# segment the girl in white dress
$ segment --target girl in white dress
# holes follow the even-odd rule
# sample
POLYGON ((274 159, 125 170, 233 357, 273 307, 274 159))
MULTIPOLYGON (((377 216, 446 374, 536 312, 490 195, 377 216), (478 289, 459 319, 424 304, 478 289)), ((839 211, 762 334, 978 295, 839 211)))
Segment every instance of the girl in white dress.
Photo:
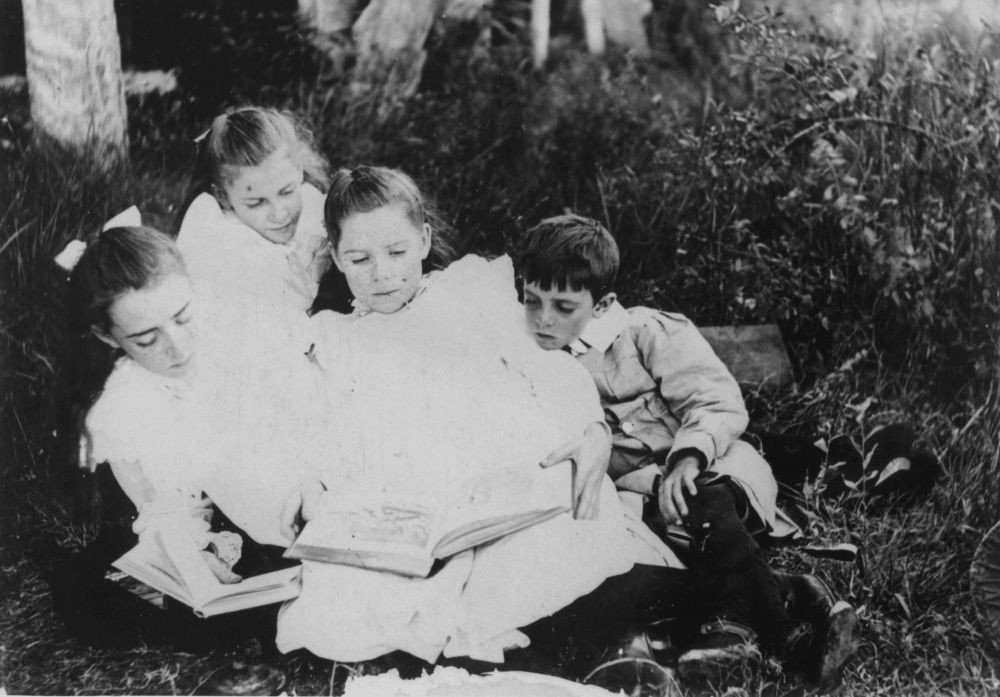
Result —
POLYGON ((278 646, 283 652, 301 648, 334 660, 355 662, 401 649, 432 663, 442 654, 502 662, 504 649, 528 643, 519 629, 554 612, 640 561, 661 565, 674 560, 664 546, 625 519, 605 472, 609 440, 593 384, 567 354, 540 351, 524 330, 509 261, 466 257, 440 272, 422 275, 422 262, 431 252, 433 238, 419 191, 409 178, 398 171, 367 167, 335 174, 325 207, 336 263, 356 298, 352 315, 321 312, 313 317, 316 359, 325 393, 339 405, 322 477, 327 497, 377 502, 402 497, 449 500, 449 495, 475 497, 476 474, 506 468, 526 474, 570 456, 577 462, 573 496, 576 516, 568 513, 450 558, 428 578, 407 578, 389 573, 331 564, 305 562, 302 595, 283 609, 278 622, 278 646))
POLYGON ((297 473, 309 460, 315 384, 311 368, 302 354, 267 334, 250 343, 212 340, 216 327, 198 321, 202 301, 196 298, 182 258, 174 242, 154 229, 139 226, 137 210, 131 224, 103 230, 86 248, 70 276, 78 298, 82 299, 93 334, 121 355, 86 418, 85 452, 81 464, 91 469, 105 462, 139 514, 132 529, 140 536, 161 525, 185 528, 221 580, 237 580, 231 567, 240 558, 231 536, 220 537, 209 532, 208 509, 213 502, 239 528, 259 544, 284 546, 287 541, 282 529, 283 506, 302 481, 297 473))
POLYGON ((187 262, 198 295, 237 309, 236 316, 248 313, 265 315, 265 323, 303 320, 314 301, 320 279, 331 263, 323 222, 323 193, 326 183, 326 164, 313 146, 311 136, 290 114, 257 107, 246 107, 218 115, 200 139, 196 175, 178 236, 178 244, 187 262))

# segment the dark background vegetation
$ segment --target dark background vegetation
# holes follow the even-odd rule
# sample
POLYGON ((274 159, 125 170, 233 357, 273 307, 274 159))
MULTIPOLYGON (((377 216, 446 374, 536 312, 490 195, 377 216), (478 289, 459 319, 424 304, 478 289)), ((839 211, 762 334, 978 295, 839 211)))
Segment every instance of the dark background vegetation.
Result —
MULTIPOLYGON (((479 31, 454 26, 435 31, 421 92, 382 123, 370 117, 370 105, 348 98, 342 63, 314 52, 295 23, 293 2, 119 2, 126 60, 136 68, 178 66, 180 90, 130 101, 131 168, 101 176, 82 162, 35 151, 24 95, 0 98, 0 336, 3 353, 0 540, 0 686, 13 693, 189 693, 224 656, 90 650, 70 639, 48 608, 46 577, 53 563, 91 538, 100 514, 91 484, 72 467, 72 431, 63 379, 66 366, 87 353, 87 338, 67 320, 63 274, 49 262, 66 241, 96 228, 112 214, 134 203, 163 228, 172 228, 196 136, 220 108, 246 102, 290 108, 311 123, 323 151, 334 166, 377 162, 413 173, 459 232, 463 250, 496 253, 510 249, 521 231, 539 218, 569 209, 603 220, 623 247, 620 293, 627 304, 644 303, 686 313, 701 325, 778 322, 797 366, 798 394, 748 394, 756 425, 803 436, 848 434, 861 443, 878 424, 908 422, 943 462, 943 476, 928 499, 913 506, 874 511, 861 491, 832 502, 806 490, 812 542, 857 542, 863 551, 861 564, 817 563, 793 548, 773 551, 775 562, 791 570, 816 569, 858 608, 862 621, 859 654, 847 671, 847 694, 987 694, 999 691, 994 640, 979 626, 967 579, 969 561, 981 536, 1000 516, 998 372, 1000 113, 995 35, 970 43, 947 29, 887 37, 864 50, 812 26, 795 27, 774 16, 716 18, 676 3, 654 2, 652 57, 588 56, 573 36, 570 12, 545 72, 533 73, 525 33, 527 3, 497 2, 491 42, 474 41, 479 31)), ((299 656, 292 663, 292 689, 300 693, 329 691, 330 665, 299 656)), ((768 691, 765 679, 748 689, 768 691)))

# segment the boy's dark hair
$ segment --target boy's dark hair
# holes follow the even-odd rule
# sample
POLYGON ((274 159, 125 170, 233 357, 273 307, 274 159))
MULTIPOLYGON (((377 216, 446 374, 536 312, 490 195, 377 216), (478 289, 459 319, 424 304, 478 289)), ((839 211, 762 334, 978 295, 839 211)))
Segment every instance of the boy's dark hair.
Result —
POLYGON ((543 289, 584 289, 589 291, 595 301, 612 290, 619 266, 619 252, 617 244, 609 232, 597 221, 574 214, 564 214, 543 220, 526 232, 518 257, 521 273, 526 283, 535 283, 543 289))

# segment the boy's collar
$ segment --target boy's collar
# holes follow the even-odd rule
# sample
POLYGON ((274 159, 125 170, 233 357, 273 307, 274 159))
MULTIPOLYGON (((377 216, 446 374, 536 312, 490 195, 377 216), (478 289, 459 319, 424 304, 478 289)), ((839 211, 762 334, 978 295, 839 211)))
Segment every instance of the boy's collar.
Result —
POLYGON ((568 345, 569 352, 575 356, 582 355, 591 349, 595 349, 602 353, 606 351, 626 327, 629 320, 628 311, 616 300, 598 317, 594 318, 589 321, 578 339, 568 345))

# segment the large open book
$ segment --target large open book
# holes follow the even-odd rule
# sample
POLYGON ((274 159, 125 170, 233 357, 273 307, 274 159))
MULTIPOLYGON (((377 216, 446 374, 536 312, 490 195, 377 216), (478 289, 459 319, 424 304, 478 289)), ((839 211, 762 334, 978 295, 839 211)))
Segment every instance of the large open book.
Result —
POLYGON ((280 602, 296 597, 300 591, 300 566, 296 565, 245 578, 238 583, 224 584, 217 579, 197 550, 181 533, 162 529, 153 532, 150 539, 145 539, 120 558, 113 562, 113 566, 153 588, 191 607, 198 616, 205 617, 280 602))
POLYGON ((498 472, 487 478, 481 478, 459 494, 432 501, 419 501, 385 498, 368 501, 345 501, 330 495, 313 519, 306 524, 298 537, 285 553, 286 557, 350 565, 420 577, 428 575, 434 562, 547 520, 572 509, 572 471, 569 461, 544 470, 535 465, 531 470, 498 472))

